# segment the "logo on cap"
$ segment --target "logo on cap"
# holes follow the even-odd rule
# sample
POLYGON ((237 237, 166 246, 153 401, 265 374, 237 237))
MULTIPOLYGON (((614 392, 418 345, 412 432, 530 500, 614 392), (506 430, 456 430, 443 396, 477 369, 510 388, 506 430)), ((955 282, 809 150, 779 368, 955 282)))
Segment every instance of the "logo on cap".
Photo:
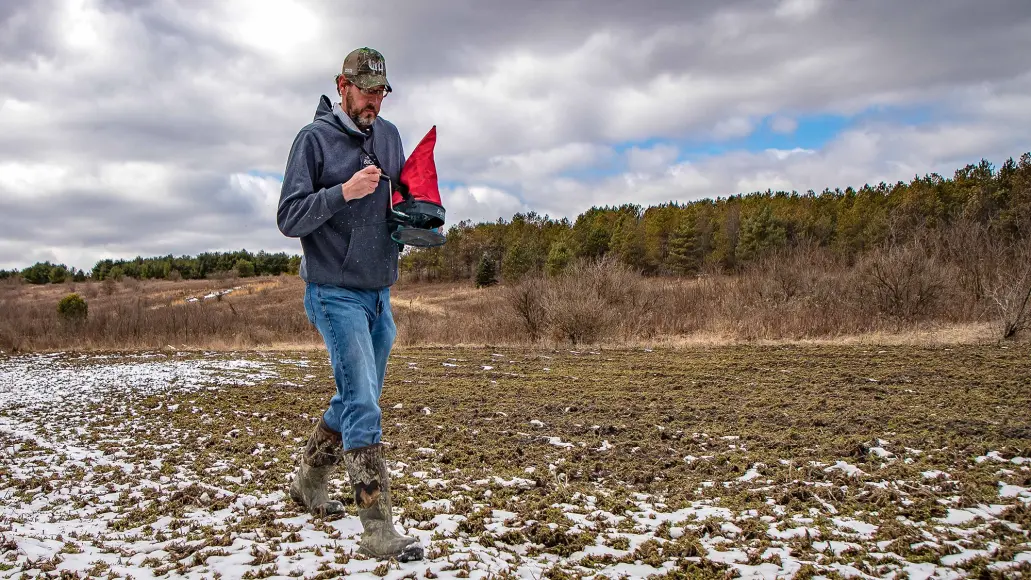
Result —
POLYGON ((369 88, 380 85, 385 85, 389 91, 390 85, 386 78, 386 68, 384 56, 374 49, 364 47, 351 51, 343 61, 342 72, 352 82, 362 88, 369 88))

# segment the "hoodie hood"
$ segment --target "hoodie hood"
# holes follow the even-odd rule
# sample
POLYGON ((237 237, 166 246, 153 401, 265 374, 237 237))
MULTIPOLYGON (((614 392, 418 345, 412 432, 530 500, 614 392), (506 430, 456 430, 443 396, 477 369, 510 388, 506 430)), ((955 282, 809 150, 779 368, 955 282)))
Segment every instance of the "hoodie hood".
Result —
MULTIPOLYGON (((368 135, 357 128, 353 121, 343 112, 338 103, 332 103, 327 95, 322 95, 316 110, 313 121, 327 123, 355 137, 366 138, 368 135)), ((378 115, 373 125, 374 129, 380 122, 378 115)))

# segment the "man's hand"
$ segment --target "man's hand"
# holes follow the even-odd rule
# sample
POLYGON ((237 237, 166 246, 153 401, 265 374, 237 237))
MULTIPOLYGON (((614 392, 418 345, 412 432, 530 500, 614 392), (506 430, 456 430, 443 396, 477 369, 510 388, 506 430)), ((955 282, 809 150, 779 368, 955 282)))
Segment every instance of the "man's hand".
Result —
POLYGON ((345 200, 350 201, 364 197, 374 192, 378 186, 380 175, 381 173, 378 167, 370 165, 353 175, 342 187, 345 200))

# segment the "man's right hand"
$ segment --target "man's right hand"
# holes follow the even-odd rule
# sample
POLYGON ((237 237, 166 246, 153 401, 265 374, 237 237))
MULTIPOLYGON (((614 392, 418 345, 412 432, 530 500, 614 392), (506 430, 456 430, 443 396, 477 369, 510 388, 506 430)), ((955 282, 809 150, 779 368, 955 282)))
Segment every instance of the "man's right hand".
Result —
POLYGON ((342 187, 344 199, 350 201, 364 197, 374 192, 378 186, 381 172, 378 167, 371 165, 354 174, 342 187))

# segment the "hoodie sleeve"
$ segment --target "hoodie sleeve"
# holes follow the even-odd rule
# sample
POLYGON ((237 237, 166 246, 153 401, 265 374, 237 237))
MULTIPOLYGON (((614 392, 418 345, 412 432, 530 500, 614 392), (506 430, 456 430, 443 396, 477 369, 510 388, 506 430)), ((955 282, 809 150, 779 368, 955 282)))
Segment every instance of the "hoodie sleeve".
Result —
POLYGON ((278 227, 283 234, 289 237, 303 237, 313 232, 338 212, 348 206, 342 191, 342 183, 328 188, 315 189, 315 184, 319 169, 323 161, 321 149, 311 131, 305 130, 298 133, 291 147, 285 171, 277 215, 278 227))

